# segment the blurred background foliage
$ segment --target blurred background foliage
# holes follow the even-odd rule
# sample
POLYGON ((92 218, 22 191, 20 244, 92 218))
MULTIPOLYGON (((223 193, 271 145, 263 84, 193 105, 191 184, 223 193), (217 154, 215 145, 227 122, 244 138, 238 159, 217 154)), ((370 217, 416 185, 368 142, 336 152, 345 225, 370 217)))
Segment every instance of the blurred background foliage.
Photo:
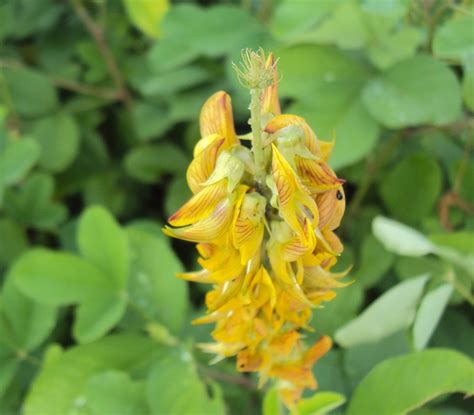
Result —
POLYGON ((356 281, 323 309, 315 310, 311 338, 325 332, 335 339, 335 348, 314 367, 320 388, 299 405, 300 413, 399 414, 411 411, 419 415, 469 414, 473 404, 458 392, 472 392, 474 339, 470 321, 474 259, 474 115, 474 8, 470 1, 438 0, 278 0, 206 1, 128 0, 0 0, 0 410, 2 414, 62 415, 67 414, 276 414, 283 413, 272 389, 257 390, 255 377, 237 373, 231 360, 211 367, 194 344, 209 340, 209 326, 192 327, 189 320, 203 311, 204 288, 173 278, 176 271, 196 268, 192 245, 164 239, 159 229, 168 215, 190 196, 184 176, 199 134, 197 121, 200 107, 210 94, 223 88, 232 95, 238 132, 247 133, 248 95, 237 83, 231 67, 243 47, 263 47, 279 56, 280 88, 285 111, 304 116, 321 139, 337 139, 332 165, 347 181, 348 208, 339 234, 346 244, 340 267, 353 264, 352 278, 356 281))

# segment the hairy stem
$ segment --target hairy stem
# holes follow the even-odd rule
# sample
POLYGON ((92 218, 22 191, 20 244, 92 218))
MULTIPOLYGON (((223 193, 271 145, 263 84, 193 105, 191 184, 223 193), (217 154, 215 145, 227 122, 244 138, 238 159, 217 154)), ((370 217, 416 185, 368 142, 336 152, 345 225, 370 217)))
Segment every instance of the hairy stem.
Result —
POLYGON ((251 113, 250 123, 253 135, 252 150, 253 151, 256 169, 256 178, 259 185, 264 185, 265 181, 265 171, 266 165, 262 140, 261 119, 261 95, 263 90, 259 88, 254 88, 250 89, 251 99, 250 109, 251 113))

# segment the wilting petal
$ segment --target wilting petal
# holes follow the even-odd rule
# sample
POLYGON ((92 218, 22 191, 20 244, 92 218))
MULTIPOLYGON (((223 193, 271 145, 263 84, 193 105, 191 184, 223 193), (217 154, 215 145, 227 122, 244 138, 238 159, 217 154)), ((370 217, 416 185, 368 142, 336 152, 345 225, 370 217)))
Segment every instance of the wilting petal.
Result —
POLYGON ((204 219, 212 213, 216 208, 217 204, 227 196, 227 185, 226 180, 222 180, 222 181, 203 188, 200 192, 195 195, 176 212, 168 218, 168 222, 173 226, 177 227, 192 224, 204 219))
POLYGON ((333 230, 339 227, 345 211, 345 193, 341 185, 337 188, 317 195, 316 202, 319 210, 320 218, 319 225, 322 230, 333 230))
POLYGON ((332 169, 324 162, 320 162, 300 157, 296 157, 295 163, 299 175, 302 179, 303 184, 313 193, 326 192, 324 191, 340 188, 345 181, 337 177, 332 169))
POLYGON ((193 242, 211 242, 223 237, 230 225, 232 219, 233 209, 233 204, 231 198, 227 198, 220 202, 210 216, 192 225, 181 228, 176 228, 165 227, 163 232, 167 235, 176 238, 193 242))
POLYGON ((305 354, 303 358, 303 364, 307 367, 311 367, 315 363, 331 349, 332 345, 332 340, 327 336, 322 336, 305 354))
MULTIPOLYGON (((262 99, 262 113, 271 113, 274 115, 280 115, 281 111, 280 106, 278 95, 278 75, 277 70, 275 65, 274 70, 273 81, 272 85, 268 86, 263 92, 262 99)), ((268 68, 275 64, 275 60, 273 54, 270 53, 266 63, 266 67, 268 68)))
POLYGON ((236 366, 239 371, 246 372, 252 372, 260 370, 265 365, 268 360, 268 357, 254 351, 252 352, 248 347, 238 353, 237 358, 237 362, 236 366))
POLYGON ((296 125, 302 128, 304 133, 305 145, 313 154, 317 156, 321 156, 321 152, 318 140, 315 134, 303 118, 295 115, 288 114, 284 114, 278 116, 274 118, 267 124, 265 128, 265 132, 272 134, 276 133, 277 131, 290 125, 296 125))
POLYGON ((200 117, 200 129, 202 137, 213 134, 218 134, 226 139, 226 148, 239 142, 235 133, 232 110, 231 100, 229 95, 223 91, 219 91, 214 94, 206 101, 201 110, 200 117))
POLYGON ((219 135, 215 134, 207 137, 209 138, 205 141, 207 145, 200 150, 195 156, 195 157, 190 164, 187 171, 187 182, 192 192, 195 193, 202 189, 202 184, 210 177, 214 170, 219 156, 221 154, 225 140, 219 135))

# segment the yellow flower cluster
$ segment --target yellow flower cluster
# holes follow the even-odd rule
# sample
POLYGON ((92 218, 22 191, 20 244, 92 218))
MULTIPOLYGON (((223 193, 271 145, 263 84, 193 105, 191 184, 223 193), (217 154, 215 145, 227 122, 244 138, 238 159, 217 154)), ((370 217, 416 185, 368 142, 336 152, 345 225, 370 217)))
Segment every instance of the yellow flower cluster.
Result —
MULTIPOLYGON (((309 348, 303 341, 302 329, 307 329, 314 308, 336 296, 333 289, 347 285, 338 280, 346 274, 329 272, 344 247, 333 231, 339 226, 345 208, 344 181, 338 178, 327 163, 333 144, 319 141, 304 119, 294 115, 281 114, 277 88, 277 75, 272 55, 264 65, 273 72, 273 82, 262 88, 258 103, 264 165, 257 166, 250 150, 242 144, 235 132, 230 97, 222 91, 211 96, 203 106, 200 117, 201 140, 195 145, 194 156, 187 173, 187 181, 194 196, 169 218, 169 225, 164 231, 169 236, 198 243, 200 271, 179 275, 184 279, 213 285, 206 297, 207 314, 193 323, 216 323, 212 333, 215 343, 202 345, 204 349, 217 355, 217 360, 236 355, 238 371, 259 371, 261 385, 269 378, 276 378, 284 402, 291 407, 306 388, 316 388, 316 381, 312 372, 312 365, 331 348, 331 340, 325 335, 309 348), (258 180, 256 171, 263 167, 265 180, 258 180)), ((253 140, 255 132, 241 138, 253 140)))

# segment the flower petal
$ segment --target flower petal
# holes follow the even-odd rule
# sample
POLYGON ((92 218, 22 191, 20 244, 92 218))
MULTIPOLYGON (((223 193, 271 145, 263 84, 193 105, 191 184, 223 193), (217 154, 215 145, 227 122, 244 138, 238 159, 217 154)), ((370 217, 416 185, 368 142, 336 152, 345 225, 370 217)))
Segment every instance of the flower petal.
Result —
POLYGON ((276 133, 277 131, 290 125, 296 125, 302 128, 304 132, 305 142, 306 147, 316 156, 321 156, 321 151, 318 139, 313 131, 303 118, 295 115, 287 114, 283 114, 274 118, 267 124, 265 128, 265 132, 272 134, 276 133))
POLYGON ((345 211, 345 195, 342 186, 340 186, 336 189, 330 190, 317 195, 316 199, 316 203, 318 207, 320 216, 319 223, 320 228, 323 229, 333 230, 339 227, 345 211))
POLYGON ((323 192, 327 190, 336 189, 341 187, 345 180, 339 179, 331 168, 324 162, 320 162, 300 157, 297 156, 295 162, 297 169, 299 175, 302 179, 303 184, 313 193, 323 192))
POLYGON ((238 139, 235 132, 233 118, 231 100, 230 96, 222 90, 214 94, 206 101, 201 110, 200 117, 200 129, 202 137, 213 134, 218 134, 226 139, 226 147, 228 147, 238 143, 238 139))
POLYGON ((214 211, 217 205, 227 194, 227 185, 226 180, 222 180, 222 181, 203 188, 200 192, 196 194, 177 211, 167 219, 170 225, 177 227, 188 225, 204 219, 214 211))
MULTIPOLYGON (((262 96, 262 113, 271 113, 274 115, 281 115, 281 110, 278 95, 278 75, 276 67, 274 65, 273 83, 264 90, 262 96)), ((275 64, 274 54, 270 53, 267 59, 266 68, 268 68, 275 64)))
POLYGON ((214 170, 219 156, 224 148, 225 139, 219 135, 216 134, 206 137, 206 146, 199 150, 190 164, 187 171, 187 181, 189 186, 193 193, 197 193, 202 188, 202 184, 210 177, 214 170))

